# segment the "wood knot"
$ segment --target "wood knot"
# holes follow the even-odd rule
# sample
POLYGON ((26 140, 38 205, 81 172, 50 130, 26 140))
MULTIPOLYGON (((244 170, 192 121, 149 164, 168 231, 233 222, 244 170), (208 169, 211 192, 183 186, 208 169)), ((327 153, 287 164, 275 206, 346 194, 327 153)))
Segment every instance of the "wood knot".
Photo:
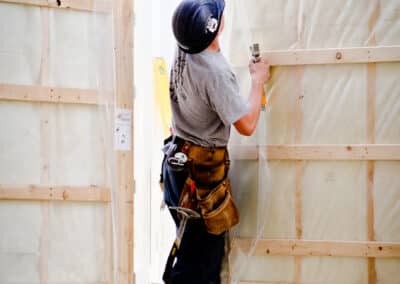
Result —
POLYGON ((67 191, 63 191, 63 199, 66 200, 67 200, 69 196, 67 191))
POLYGON ((341 60, 342 58, 342 53, 341 52, 337 52, 336 54, 336 58, 337 60, 341 60))
POLYGON ((347 146, 346 148, 348 151, 352 151, 352 147, 351 146, 347 146))

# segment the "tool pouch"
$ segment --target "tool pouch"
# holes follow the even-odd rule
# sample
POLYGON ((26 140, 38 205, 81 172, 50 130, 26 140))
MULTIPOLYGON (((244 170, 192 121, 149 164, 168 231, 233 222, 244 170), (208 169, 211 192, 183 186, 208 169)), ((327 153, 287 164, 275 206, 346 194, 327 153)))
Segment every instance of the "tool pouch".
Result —
POLYGON ((201 214, 207 231, 211 234, 218 235, 228 230, 239 223, 239 214, 232 197, 231 189, 229 179, 227 178, 230 164, 228 152, 226 147, 205 147, 193 144, 187 141, 183 141, 182 147, 177 147, 181 152, 187 153, 188 159, 187 168, 189 176, 186 180, 180 196, 179 206, 196 210, 201 214))
POLYGON ((197 185, 208 187, 213 186, 217 184, 226 177, 228 171, 229 165, 229 160, 226 148, 220 147, 215 147, 211 148, 193 145, 192 145, 188 151, 188 155, 190 160, 189 171, 193 180, 195 180, 197 185))
POLYGON ((207 231, 211 234, 218 235, 228 230, 239 223, 239 214, 232 197, 231 189, 229 179, 225 178, 220 184, 211 190, 207 189, 196 188, 196 195, 197 203, 202 215, 207 231))

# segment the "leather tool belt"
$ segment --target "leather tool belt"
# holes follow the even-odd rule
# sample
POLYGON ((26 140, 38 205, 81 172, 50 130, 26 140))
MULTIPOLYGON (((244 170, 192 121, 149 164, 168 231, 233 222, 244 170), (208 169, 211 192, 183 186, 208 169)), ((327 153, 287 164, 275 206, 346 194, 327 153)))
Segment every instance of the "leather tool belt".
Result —
POLYGON ((202 216, 207 231, 212 234, 218 235, 228 230, 235 225, 239 223, 239 216, 238 211, 233 201, 230 183, 228 178, 228 174, 230 163, 228 152, 226 147, 203 147, 184 140, 178 137, 173 137, 177 146, 173 157, 180 157, 180 153, 186 154, 188 160, 184 163, 189 175, 186 181, 180 197, 179 206, 197 210, 202 216))

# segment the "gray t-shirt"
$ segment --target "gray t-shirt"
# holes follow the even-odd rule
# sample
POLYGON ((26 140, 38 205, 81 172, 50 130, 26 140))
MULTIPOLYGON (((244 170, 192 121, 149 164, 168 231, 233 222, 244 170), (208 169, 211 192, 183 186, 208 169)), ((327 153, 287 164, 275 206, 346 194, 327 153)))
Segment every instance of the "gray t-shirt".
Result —
POLYGON ((196 54, 187 54, 178 49, 171 72, 170 85, 170 95, 173 118, 173 123, 174 133, 179 136, 196 144, 203 146, 226 146, 230 135, 230 130, 231 124, 235 122, 248 112, 250 107, 247 101, 240 95, 237 80, 228 63, 221 52, 214 52, 206 51, 196 54))

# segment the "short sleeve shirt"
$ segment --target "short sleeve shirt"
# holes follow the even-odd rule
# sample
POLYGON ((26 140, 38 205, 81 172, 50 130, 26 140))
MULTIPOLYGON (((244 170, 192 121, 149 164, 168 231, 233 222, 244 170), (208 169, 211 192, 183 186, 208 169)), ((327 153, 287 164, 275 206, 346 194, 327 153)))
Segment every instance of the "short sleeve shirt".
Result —
POLYGON ((179 136, 196 144, 203 146, 226 146, 229 140, 231 124, 235 122, 247 113, 250 109, 248 102, 240 94, 239 87, 235 76, 230 66, 221 52, 212 52, 207 50, 197 54, 188 54, 178 49, 176 54, 174 63, 172 67, 170 81, 170 96, 173 120, 174 133, 179 136))

